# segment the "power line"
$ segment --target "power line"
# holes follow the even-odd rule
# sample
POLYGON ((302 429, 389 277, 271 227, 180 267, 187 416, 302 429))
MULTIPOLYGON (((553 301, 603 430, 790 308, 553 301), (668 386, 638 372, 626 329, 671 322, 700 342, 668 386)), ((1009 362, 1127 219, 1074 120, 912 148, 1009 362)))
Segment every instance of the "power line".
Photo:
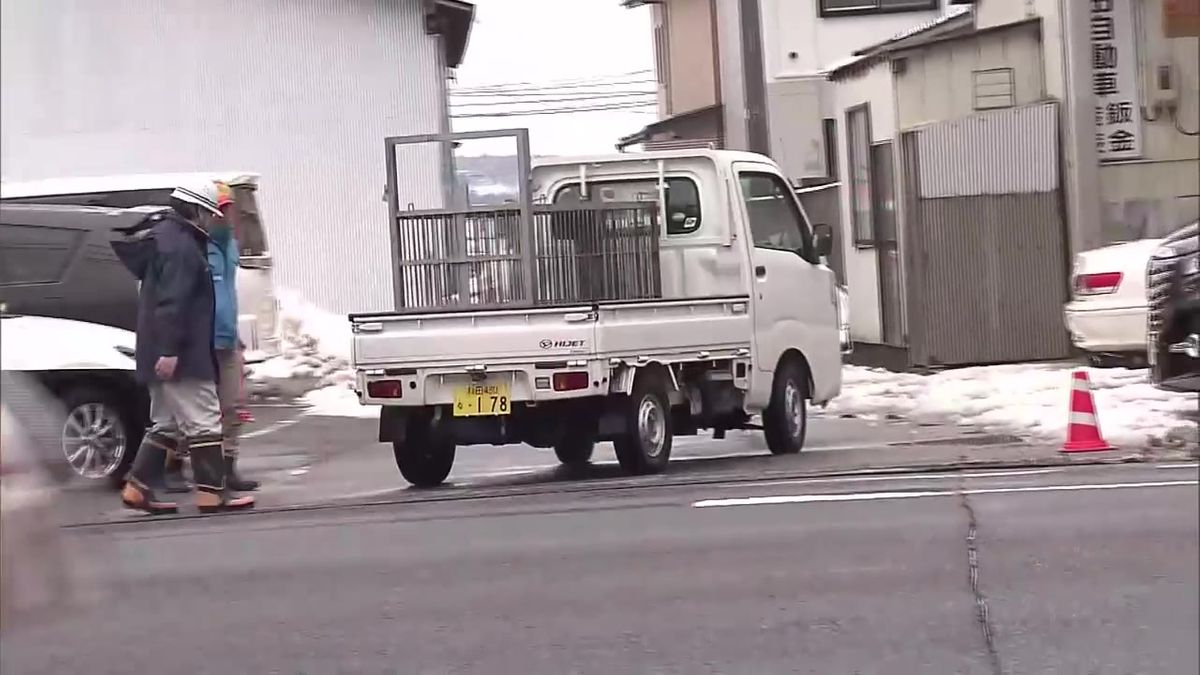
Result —
POLYGON ((624 111, 642 114, 656 114, 655 105, 643 103, 631 103, 615 104, 571 107, 534 110, 453 114, 449 117, 458 119, 471 118, 497 118, 546 115, 557 114, 569 114, 608 111, 624 111))
POLYGON ((658 91, 649 89, 602 89, 594 92, 586 91, 562 90, 530 91, 498 92, 464 92, 450 91, 450 97, 466 99, 483 98, 521 98, 541 96, 571 96, 576 97, 622 95, 657 95, 658 91))
POLYGON ((648 104, 652 104, 656 102, 654 93, 627 93, 600 95, 593 95, 578 97, 565 97, 534 99, 524 99, 511 101, 457 102, 452 102, 451 106, 456 108, 509 106, 542 103, 614 103, 631 102, 630 99, 637 99, 648 104))
POLYGON ((619 86, 627 87, 658 84, 656 78, 623 78, 597 81, 555 84, 544 83, 483 85, 472 87, 461 87, 453 89, 453 93, 462 94, 477 94, 527 92, 541 92, 565 90, 608 88, 619 86))
POLYGON ((519 81, 478 85, 465 88, 470 89, 478 89, 524 87, 549 87, 593 83, 633 77, 639 75, 653 74, 653 69, 643 69, 633 71, 603 75, 588 76, 577 78, 567 78, 544 80, 539 82, 519 81))

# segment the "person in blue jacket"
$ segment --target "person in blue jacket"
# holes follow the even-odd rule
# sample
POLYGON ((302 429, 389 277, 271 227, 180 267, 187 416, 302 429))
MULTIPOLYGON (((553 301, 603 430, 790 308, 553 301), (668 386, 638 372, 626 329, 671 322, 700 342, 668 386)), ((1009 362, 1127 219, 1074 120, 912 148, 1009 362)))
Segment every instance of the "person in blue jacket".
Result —
MULTIPOLYGON (((239 216, 231 190, 227 185, 217 182, 217 205, 223 217, 212 219, 208 228, 207 259, 214 294, 213 343, 218 372, 218 395, 221 414, 221 425, 227 486, 233 491, 252 491, 258 489, 260 483, 240 476, 237 466, 240 446, 241 418, 238 410, 243 374, 242 346, 238 334, 238 305, 236 280, 239 258, 239 248, 235 233, 239 216)), ((182 459, 173 455, 168 461, 165 481, 168 492, 181 492, 189 489, 182 471, 182 459)))

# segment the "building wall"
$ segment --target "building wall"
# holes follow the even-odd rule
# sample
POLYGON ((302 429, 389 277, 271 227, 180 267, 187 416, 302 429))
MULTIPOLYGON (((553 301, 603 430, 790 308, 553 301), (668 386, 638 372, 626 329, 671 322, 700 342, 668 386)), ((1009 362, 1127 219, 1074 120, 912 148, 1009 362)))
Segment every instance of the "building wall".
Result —
POLYGON ((821 18, 817 0, 760 0, 766 76, 767 80, 820 73, 831 63, 848 57, 855 51, 883 41, 913 27, 939 17, 941 10, 821 18))
MULTIPOLYGON (((904 129, 927 123, 964 117, 977 112, 975 72, 979 71, 1011 68, 1012 105, 1017 106, 1043 100, 1047 97, 1041 53, 1040 32, 1037 23, 1027 23, 1005 30, 983 34, 971 39, 951 40, 897 55, 904 60, 904 71, 895 75, 898 127, 904 129)), ((984 92, 999 92, 995 85, 989 83, 981 85, 984 92)))
POLYGON ((841 194, 841 218, 842 230, 836 238, 841 242, 845 264, 845 278, 850 300, 851 337, 857 342, 882 343, 882 328, 880 312, 879 272, 875 249, 860 249, 855 246, 849 191, 850 181, 850 162, 845 160, 847 153, 846 110, 863 103, 869 104, 872 143, 892 140, 896 129, 895 100, 889 63, 884 62, 839 80, 830 90, 837 116, 837 132, 838 154, 843 160, 838 163, 838 177, 843 187, 841 194))
MULTIPOLYGON (((110 3, 45 0, 41 2, 4 2, 0 16, 4 97, 0 103, 0 160, 6 180, 130 173, 243 170, 262 173, 260 202, 276 267, 276 283, 295 290, 326 309, 341 312, 392 308, 393 300, 382 141, 385 135, 437 132, 445 127, 444 75, 438 38, 425 34, 419 0, 387 2, 332 0, 287 1, 191 0, 168 3, 146 0, 110 3)), ((442 202, 437 148, 425 146, 400 154, 401 202, 434 208, 442 202)))
POLYGON ((1162 26, 1163 0, 1134 0, 1134 21, 1139 63, 1139 77, 1143 106, 1150 107, 1156 66, 1170 64, 1177 74, 1179 108, 1175 120, 1163 113, 1155 120, 1145 119, 1156 115, 1151 111, 1145 111, 1142 123, 1142 159, 1102 164, 1099 171, 1099 191, 1103 242, 1161 235, 1200 217, 1200 136, 1183 134, 1177 126, 1194 134, 1200 130, 1200 38, 1165 38, 1162 26))
POLYGON ((665 97, 665 109, 660 109, 660 116, 666 117, 713 105, 718 102, 718 97, 712 0, 671 0, 655 7, 655 11, 665 15, 668 67, 665 97))

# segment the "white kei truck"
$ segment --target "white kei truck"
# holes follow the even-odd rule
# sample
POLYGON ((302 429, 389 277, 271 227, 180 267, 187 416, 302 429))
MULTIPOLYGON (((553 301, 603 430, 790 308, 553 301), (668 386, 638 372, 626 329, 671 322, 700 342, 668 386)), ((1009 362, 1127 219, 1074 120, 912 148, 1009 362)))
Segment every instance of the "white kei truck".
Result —
POLYGON ((805 444, 808 404, 824 404, 840 393, 842 364, 835 274, 823 263, 833 236, 826 225, 812 226, 779 166, 763 155, 721 150, 679 150, 540 160, 531 166, 526 129, 399 137, 386 139, 397 311, 350 315, 357 391, 362 405, 380 405, 379 440, 392 443, 399 472, 413 485, 427 487, 442 483, 450 472, 458 445, 523 443, 552 450, 566 466, 589 462, 596 442, 612 441, 621 468, 636 475, 663 471, 670 457, 673 437, 710 429, 717 439, 730 429, 752 428, 752 417, 758 415, 771 453, 796 454, 805 444), (507 136, 517 141, 518 202, 478 208, 464 205, 433 211, 401 210, 395 177, 395 149, 414 143, 442 143, 507 136))

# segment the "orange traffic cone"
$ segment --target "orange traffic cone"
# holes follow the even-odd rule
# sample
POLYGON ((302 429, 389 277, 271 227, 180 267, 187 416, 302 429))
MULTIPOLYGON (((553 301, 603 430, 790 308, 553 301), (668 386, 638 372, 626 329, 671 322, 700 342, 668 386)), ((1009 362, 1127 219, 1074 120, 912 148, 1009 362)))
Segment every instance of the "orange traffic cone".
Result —
POLYGON ((1115 449, 1102 438, 1087 372, 1081 369, 1073 372, 1072 379, 1067 437, 1061 452, 1065 453, 1103 451, 1115 449))

